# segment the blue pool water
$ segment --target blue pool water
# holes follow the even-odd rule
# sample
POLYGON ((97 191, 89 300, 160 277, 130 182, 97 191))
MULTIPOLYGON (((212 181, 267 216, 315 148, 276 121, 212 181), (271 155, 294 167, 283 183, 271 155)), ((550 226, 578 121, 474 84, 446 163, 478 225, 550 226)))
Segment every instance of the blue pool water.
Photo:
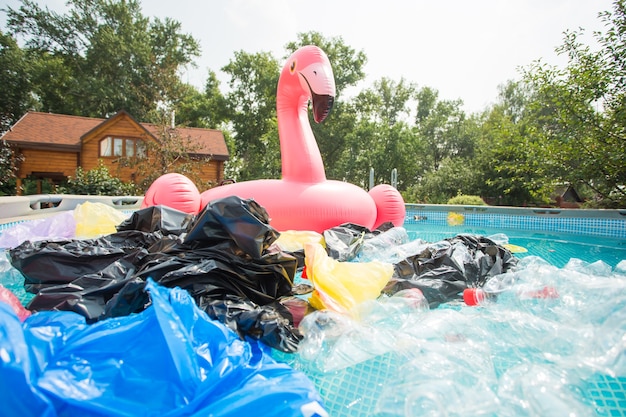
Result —
POLYGON ((610 237, 584 236, 561 232, 560 233, 500 228, 494 228, 470 226, 454 226, 420 223, 422 224, 407 224, 406 228, 411 239, 422 239, 428 242, 433 242, 461 234, 473 234, 487 236, 502 234, 506 235, 510 244, 525 248, 529 252, 521 253, 515 253, 516 257, 539 256, 553 265, 559 267, 566 265, 571 258, 577 258, 590 263, 598 261, 602 261, 614 267, 622 260, 626 259, 626 239, 610 237))

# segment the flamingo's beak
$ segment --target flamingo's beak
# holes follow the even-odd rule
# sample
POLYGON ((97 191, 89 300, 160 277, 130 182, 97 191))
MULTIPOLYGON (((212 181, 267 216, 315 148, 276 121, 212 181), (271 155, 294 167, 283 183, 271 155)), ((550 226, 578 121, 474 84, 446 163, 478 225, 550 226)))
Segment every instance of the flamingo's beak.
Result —
POLYGON ((320 123, 324 121, 329 114, 334 104, 334 97, 330 95, 319 95, 311 92, 312 96, 313 114, 314 119, 316 123, 320 123))

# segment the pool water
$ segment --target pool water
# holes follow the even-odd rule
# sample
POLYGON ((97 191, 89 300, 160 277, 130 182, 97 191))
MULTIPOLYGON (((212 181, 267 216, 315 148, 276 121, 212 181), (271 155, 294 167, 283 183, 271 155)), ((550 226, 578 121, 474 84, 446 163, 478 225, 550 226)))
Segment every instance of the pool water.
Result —
POLYGON ((508 238, 509 243, 527 249, 526 253, 515 253, 515 256, 522 258, 528 256, 539 256, 553 265, 561 268, 574 258, 590 263, 602 261, 613 267, 626 258, 626 240, 617 238, 579 235, 568 233, 540 232, 515 229, 478 227, 474 226, 452 226, 437 224, 418 223, 405 225, 410 239, 422 239, 428 242, 434 242, 461 234, 472 234, 486 236, 505 234, 508 238))

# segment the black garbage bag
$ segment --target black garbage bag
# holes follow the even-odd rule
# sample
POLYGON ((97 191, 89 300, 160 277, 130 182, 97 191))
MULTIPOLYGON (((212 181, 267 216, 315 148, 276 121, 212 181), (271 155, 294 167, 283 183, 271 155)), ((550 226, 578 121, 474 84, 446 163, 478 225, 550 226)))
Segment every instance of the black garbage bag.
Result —
POLYGON ((243 200, 237 196, 232 196, 210 202, 198 216, 185 239, 185 243, 194 247, 209 247, 226 249, 235 254, 242 255, 241 251, 254 259, 260 259, 265 251, 274 243, 279 236, 278 232, 269 225, 269 217, 267 211, 255 201, 251 199, 243 200), (226 244, 226 248, 222 247, 226 244))
POLYGON ((268 254, 256 261, 252 261, 210 248, 186 252, 180 256, 169 256, 165 255, 146 262, 135 275, 144 279, 151 278, 166 287, 178 287, 188 290, 194 298, 222 298, 228 295, 235 295, 252 301, 261 306, 275 301, 279 297, 291 294, 296 267, 296 259, 288 254, 268 254))
POLYGON ((293 352, 299 338, 288 310, 275 303, 281 298, 290 296, 297 264, 296 258, 279 250, 278 246, 273 244, 279 234, 267 224, 268 219, 266 211, 254 201, 231 197, 208 204, 204 211, 187 226, 187 217, 175 215, 176 221, 162 220, 172 212, 158 208, 142 211, 134 219, 120 226, 121 231, 98 239, 51 242, 26 243, 11 251, 11 263, 25 275, 25 281, 36 294, 27 307, 32 310, 57 310, 74 311, 84 316, 89 322, 143 311, 151 302, 144 290, 145 282, 150 278, 167 287, 179 287, 188 291, 201 308, 228 300, 232 303, 236 300, 249 311, 244 315, 233 315, 231 321, 245 318, 245 323, 234 325, 241 332, 262 340, 275 348, 293 352), (138 227, 145 231, 130 230, 129 227, 138 227), (181 233, 164 236, 163 232, 181 233), (256 314, 253 326, 250 320, 256 314))
POLYGON ((505 248, 482 236, 464 235, 459 235, 451 238, 431 244, 427 249, 394 265, 394 275, 382 292, 389 294, 393 294, 401 290, 409 288, 420 288, 432 309, 443 303, 457 299, 461 299, 463 290, 467 288, 481 286, 489 277, 507 272, 517 264, 518 260, 505 248))
MULTIPOLYGON (((105 309, 109 301, 117 295, 122 288, 130 281, 134 281, 135 265, 141 263, 140 259, 146 256, 147 251, 138 247, 135 251, 113 262, 98 272, 82 275, 69 283, 46 287, 39 290, 27 305, 28 309, 32 311, 73 311, 85 317, 87 323, 92 323, 105 317, 105 309)), ((145 293, 146 298, 142 300, 142 308, 126 308, 123 315, 142 311, 149 303, 149 299, 145 293)))
POLYGON ((303 336, 293 324, 293 318, 288 309, 279 302, 275 302, 263 306, 259 306, 248 300, 233 296, 228 296, 221 299, 208 300, 207 304, 199 306, 211 317, 218 320, 237 332, 242 337, 247 336, 262 341, 266 344, 284 352, 295 352, 303 336))
POLYGON ((160 232, 150 233, 128 230, 93 239, 79 240, 25 242, 9 251, 9 256, 12 265, 25 276, 25 290, 32 293, 38 293, 42 288, 69 283, 82 276, 89 274, 95 274, 114 262, 139 248, 148 248, 154 245, 161 247, 173 239, 163 236, 160 232))
POLYGON ((365 240, 369 239, 393 227, 392 222, 386 222, 373 231, 363 226, 351 223, 345 223, 335 227, 325 230, 323 234, 328 255, 332 258, 339 261, 350 261, 356 258, 365 240))
POLYGON ((181 235, 187 232, 196 216, 162 205, 149 207, 136 211, 126 220, 116 227, 117 231, 134 230, 146 232, 154 232, 158 231, 166 235, 181 235))

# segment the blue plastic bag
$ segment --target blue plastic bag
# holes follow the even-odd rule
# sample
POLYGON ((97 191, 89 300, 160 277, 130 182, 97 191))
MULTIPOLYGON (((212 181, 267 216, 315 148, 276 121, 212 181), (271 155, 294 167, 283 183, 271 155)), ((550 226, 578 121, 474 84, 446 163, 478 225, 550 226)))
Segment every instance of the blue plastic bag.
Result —
POLYGON ((71 312, 40 312, 29 317, 22 324, 8 305, 0 302, 0 402, 3 416, 46 416, 69 415, 92 416, 238 416, 242 415, 277 416, 327 416, 315 387, 306 375, 274 360, 270 355, 268 347, 254 340, 242 341, 235 333, 200 310, 186 291, 162 287, 149 280, 147 287, 153 304, 141 313, 101 321, 88 326, 82 316, 71 312))

